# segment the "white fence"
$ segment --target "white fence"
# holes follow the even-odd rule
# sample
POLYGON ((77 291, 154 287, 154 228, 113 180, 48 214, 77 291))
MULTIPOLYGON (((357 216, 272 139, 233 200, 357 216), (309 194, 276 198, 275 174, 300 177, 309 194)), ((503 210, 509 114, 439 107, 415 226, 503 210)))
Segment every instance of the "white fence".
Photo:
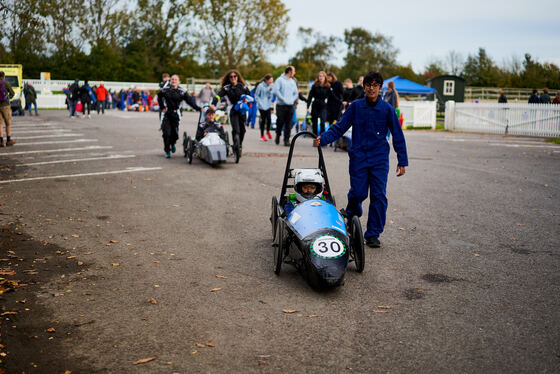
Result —
POLYGON ((445 111, 445 129, 450 130, 456 130, 486 133, 505 134, 548 137, 560 137, 560 105, 550 104, 499 104, 477 103, 456 103, 448 100, 445 111))
POLYGON ((66 95, 46 95, 38 94, 37 97, 37 104, 38 108, 59 109, 66 109, 65 99, 66 101, 66 95))
POLYGON ((403 126, 410 127, 430 127, 435 130, 436 126, 436 101, 406 101, 401 99, 399 102, 399 107, 404 119, 403 126))

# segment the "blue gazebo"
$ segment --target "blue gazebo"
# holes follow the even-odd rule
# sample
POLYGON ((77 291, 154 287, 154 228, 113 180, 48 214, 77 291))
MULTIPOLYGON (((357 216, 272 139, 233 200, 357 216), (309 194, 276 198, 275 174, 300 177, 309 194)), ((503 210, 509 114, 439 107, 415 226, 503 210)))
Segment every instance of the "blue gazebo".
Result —
POLYGON ((426 86, 420 84, 398 76, 394 76, 385 80, 383 84, 382 90, 383 92, 387 91, 387 86, 388 82, 394 82, 395 87, 396 91, 400 94, 417 95, 424 95, 433 94, 437 91, 433 88, 426 86))

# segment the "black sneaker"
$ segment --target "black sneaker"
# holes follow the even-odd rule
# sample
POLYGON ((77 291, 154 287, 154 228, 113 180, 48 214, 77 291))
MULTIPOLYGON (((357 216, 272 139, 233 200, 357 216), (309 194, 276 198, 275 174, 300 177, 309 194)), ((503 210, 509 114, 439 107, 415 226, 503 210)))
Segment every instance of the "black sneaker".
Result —
POLYGON ((366 238, 366 244, 368 247, 375 248, 379 248, 381 244, 378 238, 376 237, 368 237, 370 238, 366 238))
POLYGON ((278 135, 276 135, 275 140, 275 144, 278 145, 279 145, 280 140, 280 136, 278 135))
POLYGON ((290 143, 288 139, 284 139, 284 146, 290 146, 290 143))

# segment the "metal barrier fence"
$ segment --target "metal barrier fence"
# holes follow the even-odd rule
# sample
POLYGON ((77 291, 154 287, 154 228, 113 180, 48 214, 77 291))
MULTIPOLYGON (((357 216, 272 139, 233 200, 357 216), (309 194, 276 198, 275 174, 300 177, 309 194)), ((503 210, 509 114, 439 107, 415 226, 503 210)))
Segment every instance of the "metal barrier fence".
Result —
POLYGON ((560 137, 560 105, 550 104, 499 104, 477 103, 456 103, 448 100, 445 111, 445 129, 487 133, 550 137, 560 137))

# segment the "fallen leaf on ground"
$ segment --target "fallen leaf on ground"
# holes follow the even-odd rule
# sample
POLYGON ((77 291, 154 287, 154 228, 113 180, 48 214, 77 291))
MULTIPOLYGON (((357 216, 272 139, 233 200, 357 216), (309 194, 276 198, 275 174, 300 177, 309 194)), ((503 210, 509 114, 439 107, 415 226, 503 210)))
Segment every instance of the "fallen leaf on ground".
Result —
POLYGON ((154 260, 153 263, 160 263, 160 261, 158 260, 154 260))
POLYGON ((23 270, 23 274, 24 273, 31 275, 35 275, 39 273, 35 270, 31 269, 27 270, 23 270))
POLYGON ((296 311, 298 310, 286 309, 281 310, 285 313, 290 314, 298 312, 296 311))
POLYGON ((375 313, 387 313, 390 311, 386 310, 374 310, 375 313))
POLYGON ((216 275, 215 277, 219 279, 226 279, 226 277, 221 275, 216 275))
POLYGON ((8 312, 4 312, 0 314, 0 316, 11 315, 16 315, 19 313, 15 311, 6 311, 8 312))
POLYGON ((201 348, 205 347, 204 346, 204 345, 200 343, 196 343, 196 347, 201 348))
POLYGON ((72 256, 68 256, 67 259, 73 259, 77 257, 78 256, 73 255, 72 256))
POLYGON ((211 343, 206 343, 206 346, 209 347, 214 347, 215 345, 211 343))
POLYGON ((72 237, 77 238, 81 237, 77 234, 72 234, 72 237))
POLYGON ((198 353, 198 350, 194 350, 190 353, 192 354, 193 354, 193 355, 198 353))
POLYGON ((118 263, 112 263, 112 266, 116 267, 121 265, 118 263))
POLYGON ((307 317, 312 318, 318 317, 318 315, 314 314, 312 314, 307 317))
POLYGON ((146 358, 138 360, 132 363, 134 365, 143 364, 152 361, 156 359, 156 357, 149 357, 151 358, 146 358))
POLYGON ((380 305, 375 308, 382 309, 390 309, 393 307, 386 305, 380 305))
POLYGON ((157 300, 153 298, 150 298, 146 301, 148 302, 155 305, 156 303, 157 305, 157 300))
POLYGON ((51 327, 52 328, 48 328, 46 331, 51 333, 56 331, 55 328, 51 327))
POLYGON ((218 291, 222 289, 221 287, 217 287, 212 289, 211 288, 210 292, 214 292, 218 291))
POLYGON ((92 320, 84 322, 74 324, 74 326, 80 326, 94 323, 95 321, 95 319, 92 319, 92 320))
POLYGON ((110 240, 110 243, 118 243, 118 240, 110 240))
POLYGON ((473 255, 476 257, 480 257, 480 254, 476 253, 473 255))
POLYGON ((16 272, 14 270, 10 269, 0 269, 0 275, 16 275, 16 272))
POLYGON ((78 266, 82 266, 84 263, 82 261, 78 261, 77 264, 78 266))

